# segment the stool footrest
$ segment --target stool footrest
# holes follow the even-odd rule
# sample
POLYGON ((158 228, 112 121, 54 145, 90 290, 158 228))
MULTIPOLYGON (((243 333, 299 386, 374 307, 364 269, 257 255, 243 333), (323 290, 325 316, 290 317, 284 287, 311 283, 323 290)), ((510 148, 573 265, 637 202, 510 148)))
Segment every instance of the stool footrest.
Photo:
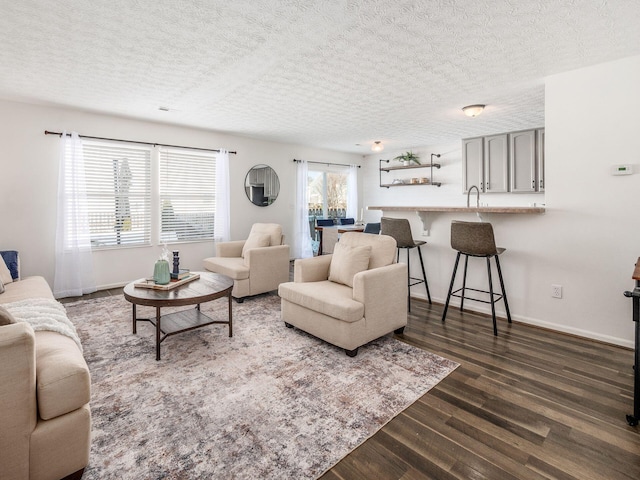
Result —
MULTIPOLYGON (((493 303, 491 300, 487 300, 477 299, 472 297, 464 296, 458 293, 458 292, 462 291, 462 287, 450 293, 450 295, 455 297, 462 298, 469 300, 488 304, 495 303, 499 301, 503 298, 503 294, 493 292, 493 299, 494 297, 493 303)), ((465 287, 465 291, 470 290, 476 292, 483 293, 491 296, 491 292, 484 290, 477 289, 473 288, 465 287)))

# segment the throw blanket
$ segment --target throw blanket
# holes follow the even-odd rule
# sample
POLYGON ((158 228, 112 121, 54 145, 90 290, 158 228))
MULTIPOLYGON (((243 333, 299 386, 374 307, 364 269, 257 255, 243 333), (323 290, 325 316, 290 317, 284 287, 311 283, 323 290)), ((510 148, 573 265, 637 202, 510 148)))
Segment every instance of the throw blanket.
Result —
POLYGON ((62 304, 55 300, 44 298, 32 298, 4 304, 4 307, 14 316, 17 321, 27 322, 32 326, 34 331, 53 331, 72 338, 77 344, 82 352, 82 346, 74 325, 67 317, 65 308, 62 304))

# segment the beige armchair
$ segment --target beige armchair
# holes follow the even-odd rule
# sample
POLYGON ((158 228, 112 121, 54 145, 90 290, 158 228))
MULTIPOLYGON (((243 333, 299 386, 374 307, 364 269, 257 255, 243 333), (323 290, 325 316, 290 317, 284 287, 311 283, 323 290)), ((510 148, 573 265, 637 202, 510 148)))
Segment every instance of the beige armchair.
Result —
POLYGON ((280 284, 278 291, 281 301, 281 316, 287 327, 296 327, 343 349, 351 357, 356 355, 360 346, 391 332, 401 333, 407 323, 407 266, 403 263, 396 263, 396 242, 392 237, 353 232, 343 233, 332 254, 296 260, 294 266, 294 281, 280 284))
POLYGON ((234 280, 232 295, 240 304, 245 297, 276 290, 280 284, 289 280, 289 246, 284 244, 284 239, 281 226, 277 224, 257 223, 252 226, 247 240, 220 242, 216 244, 216 257, 206 258, 203 262, 205 270, 226 275, 234 280))

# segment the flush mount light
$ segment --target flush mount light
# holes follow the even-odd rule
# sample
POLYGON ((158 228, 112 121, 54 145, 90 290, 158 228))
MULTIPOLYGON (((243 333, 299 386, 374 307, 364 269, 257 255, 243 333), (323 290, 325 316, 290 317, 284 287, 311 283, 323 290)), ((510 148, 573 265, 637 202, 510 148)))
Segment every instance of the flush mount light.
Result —
POLYGON ((478 116, 484 110, 485 106, 486 105, 478 104, 474 104, 476 105, 471 105, 463 107, 462 110, 467 116, 472 117, 478 116))
POLYGON ((381 141, 375 141, 371 148, 372 151, 376 152, 380 152, 384 150, 384 146, 382 145, 381 141))

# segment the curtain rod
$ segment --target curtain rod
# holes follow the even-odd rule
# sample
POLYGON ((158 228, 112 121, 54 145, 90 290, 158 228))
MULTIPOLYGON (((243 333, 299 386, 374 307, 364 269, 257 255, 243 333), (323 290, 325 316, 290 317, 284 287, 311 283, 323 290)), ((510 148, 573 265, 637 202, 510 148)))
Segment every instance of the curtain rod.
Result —
MULTIPOLYGON (((80 138, 85 138, 99 140, 113 141, 146 145, 159 146, 177 148, 184 148, 194 150, 215 152, 218 153, 221 151, 218 149, 211 149, 195 147, 191 147, 176 145, 171 145, 167 144, 146 142, 127 140, 111 138, 91 136, 79 135, 80 138)), ((44 135, 55 135, 62 136, 62 132, 54 132, 45 130, 44 135)), ((229 151, 228 154, 237 154, 237 151, 229 151)), ((70 133, 67 133, 67 136, 70 136, 70 133)))
MULTIPOLYGON (((329 166, 347 166, 349 167, 353 165, 348 164, 333 163, 325 162, 311 161, 307 161, 307 163, 319 164, 323 164, 329 166)), ((304 160, 297 159, 293 159, 293 162, 300 162, 304 160)), ((355 165, 359 168, 361 168, 361 166, 359 165, 355 165)))

